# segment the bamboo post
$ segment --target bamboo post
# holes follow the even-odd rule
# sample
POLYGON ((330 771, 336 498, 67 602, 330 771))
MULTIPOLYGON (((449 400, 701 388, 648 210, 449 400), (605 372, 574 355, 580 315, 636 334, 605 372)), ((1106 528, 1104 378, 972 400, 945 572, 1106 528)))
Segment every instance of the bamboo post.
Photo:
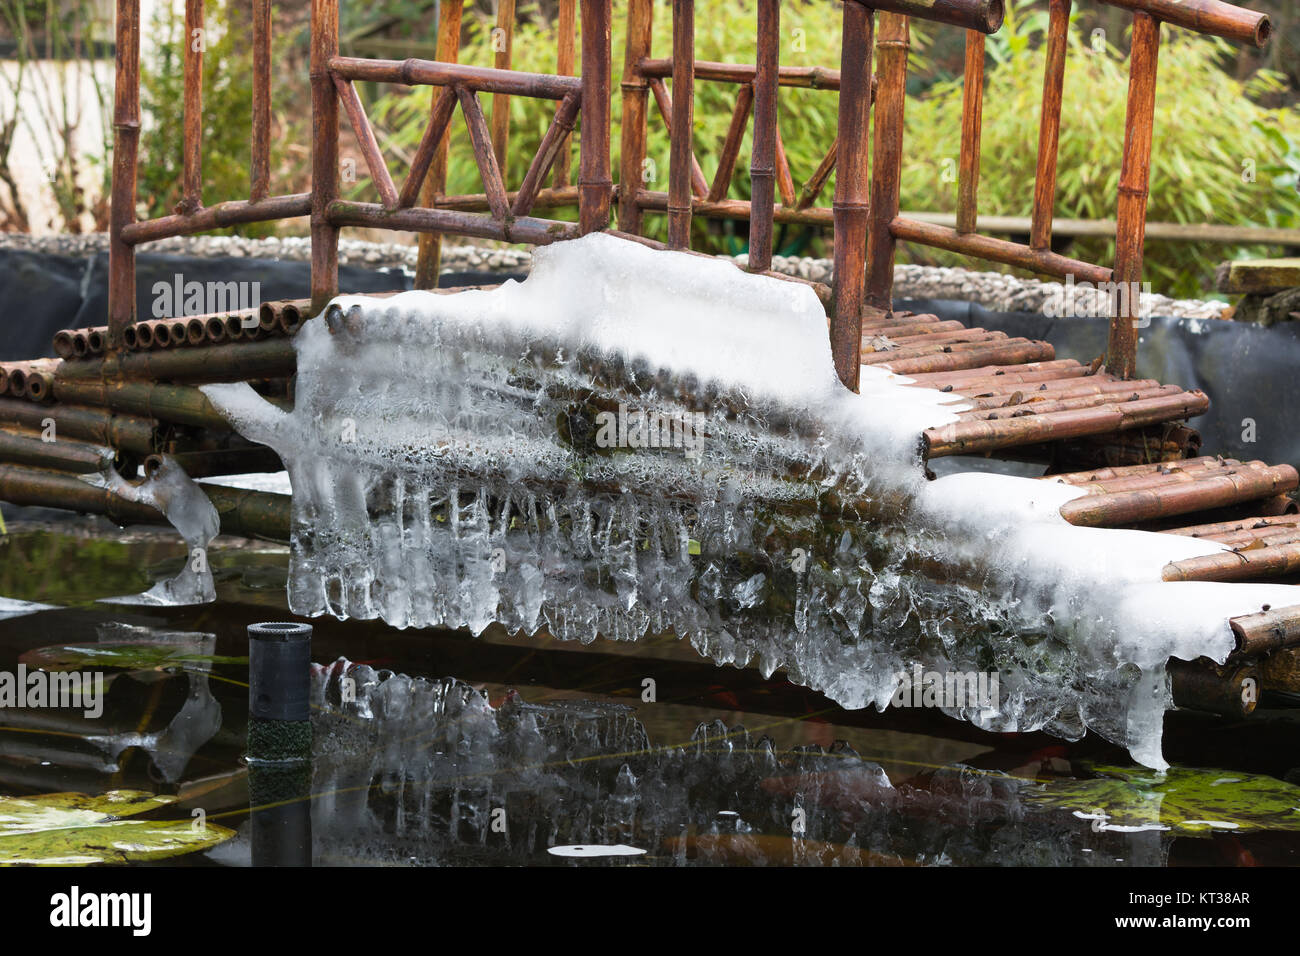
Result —
POLYGON ((337 95, 328 64, 331 57, 338 55, 338 0, 312 0, 310 77, 311 83, 313 128, 312 146, 311 269, 311 295, 313 311, 319 312, 338 291, 338 228, 328 220, 328 207, 339 195, 339 123, 337 95))
POLYGON ((873 11, 856 2, 844 3, 839 110, 838 114, 839 162, 833 206, 835 307, 830 326, 830 337, 836 373, 847 388, 857 391, 860 373, 861 321, 864 293, 870 181, 868 130, 871 96, 873 11))
POLYGON ((579 190, 579 211, 580 227, 583 234, 608 228, 612 186, 610 148, 611 53, 610 48, 611 0, 582 0, 582 91, 579 190))
POLYGON ((694 60, 694 0, 673 0, 673 107, 671 124, 668 217, 668 248, 673 249, 689 249, 692 203, 691 178, 691 161, 693 154, 694 60))
POLYGON ((1072 5, 1071 0, 1050 0, 1049 24, 1043 100, 1041 110, 1040 132, 1031 233, 1031 247, 1036 250, 1050 250, 1057 178, 1059 139, 1069 19, 1072 5))
POLYGON ((642 228, 642 211, 639 195, 644 186, 643 168, 645 160, 647 131, 648 83, 639 63, 650 56, 654 0, 629 0, 622 88, 621 146, 618 222, 620 231, 640 235, 642 228))
POLYGON ((713 182, 705 198, 707 202, 717 202, 725 198, 729 190, 753 103, 754 93, 752 82, 744 82, 738 88, 735 105, 728 131, 719 154, 719 161, 713 182))
MULTIPOLYGON (((511 68, 512 60, 513 36, 516 11, 516 0, 498 0, 496 26, 493 32, 494 68, 507 70, 511 68)), ((509 115, 510 98, 508 94, 498 93, 493 96, 491 111, 491 136, 492 148, 503 177, 507 176, 508 164, 509 115)))
POLYGON ((111 210, 110 216, 108 329, 110 348, 120 348, 124 329, 135 321, 135 259, 133 247, 123 239, 123 228, 135 221, 136 187, 136 171, 140 128, 139 67, 139 0, 117 0, 115 34, 114 136, 111 210))
MULTIPOLYGON (((444 0, 440 7, 436 57, 441 62, 454 62, 458 61, 463 5, 459 0, 444 0)), ((430 170, 424 179, 421 194, 421 206, 434 209, 446 187, 450 124, 443 122, 444 132, 438 141, 430 170)), ((437 287, 440 269, 441 235, 434 233, 421 233, 418 238, 417 266, 413 284, 416 289, 432 289, 437 287)), ((431 123, 440 121, 440 98, 434 95, 431 99, 431 123)))
POLYGON ((185 43, 183 65, 184 98, 183 109, 183 158, 182 197, 175 211, 186 215, 195 212, 202 207, 202 138, 203 126, 202 103, 202 74, 203 52, 206 45, 203 0, 185 0, 185 43))
POLYGON ((256 203, 269 195, 269 154, 271 111, 270 87, 271 69, 271 0, 254 0, 253 26, 252 126, 251 135, 250 200, 256 203))
MULTIPOLYGON (((893 272, 897 241, 891 226, 899 211, 907 63, 910 35, 908 17, 895 13, 881 13, 877 48, 879 81, 877 90, 870 220, 867 253, 868 267, 865 304, 879 309, 892 310, 893 272)), ((852 153, 846 148, 839 152, 846 159, 852 153)))
MULTIPOLYGON (((559 75, 570 76, 574 74, 575 51, 574 46, 576 27, 576 0, 559 0, 557 32, 557 71, 559 75)), ((567 132, 561 143, 554 166, 553 186, 558 189, 569 185, 570 177, 571 153, 567 132)))
MULTIPOLYGON (((750 170, 751 194, 749 253, 749 270, 757 272, 770 270, 772 255, 775 196, 777 107, 779 83, 780 24, 779 0, 758 0, 757 19, 757 49, 753 109, 753 139, 750 170)), ((846 97, 842 86, 841 93, 841 122, 843 122, 843 105, 846 97)))
POLYGON ((1146 213, 1148 202, 1160 31, 1160 22, 1144 12, 1135 12, 1130 63, 1130 81, 1126 122, 1126 132, 1118 199, 1115 269, 1113 279, 1116 289, 1106 360, 1108 371, 1122 378, 1131 378, 1135 375, 1139 309, 1146 213))
POLYGON ((977 227, 984 83, 985 34, 969 29, 966 34, 963 115, 959 189, 956 230, 959 234, 975 233, 977 227))

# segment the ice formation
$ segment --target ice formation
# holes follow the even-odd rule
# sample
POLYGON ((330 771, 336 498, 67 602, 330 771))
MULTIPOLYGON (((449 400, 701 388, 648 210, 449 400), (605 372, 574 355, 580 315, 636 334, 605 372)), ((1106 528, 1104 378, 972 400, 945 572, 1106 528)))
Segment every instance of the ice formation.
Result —
POLYGON ((207 558, 207 547, 220 530, 219 514, 202 490, 171 457, 163 455, 156 469, 138 484, 128 481, 109 466, 100 472, 79 476, 86 482, 108 490, 127 500, 149 505, 159 510, 181 535, 189 549, 185 564, 174 578, 159 582, 141 594, 104 599, 112 603, 171 606, 205 603, 215 600, 215 586, 207 558))
POLYGON ((1164 667, 1167 657, 1224 659, 1234 646, 1227 617, 1300 602, 1294 587, 1162 583, 1161 570, 1169 561, 1214 552, 1222 546, 1184 537, 1071 527, 1057 510, 1081 489, 1005 475, 955 474, 927 483, 920 460, 920 433, 953 422, 962 396, 917 388, 883 370, 864 366, 861 395, 842 389, 833 372, 822 305, 803 285, 745 274, 726 262, 650 249, 606 235, 539 248, 527 281, 453 295, 412 292, 381 299, 343 295, 297 335, 298 371, 293 412, 270 405, 245 384, 205 386, 208 397, 246 437, 271 445, 286 463, 293 489, 293 540, 288 596, 296 614, 382 619, 395 626, 544 628, 564 639, 635 639, 648 630, 676 632, 717 662, 776 669, 852 708, 887 705, 904 670, 998 672, 1002 693, 998 708, 947 707, 952 714, 997 731, 1044 730, 1074 740, 1088 727, 1127 747, 1142 764, 1161 769, 1160 726, 1170 699, 1164 667))

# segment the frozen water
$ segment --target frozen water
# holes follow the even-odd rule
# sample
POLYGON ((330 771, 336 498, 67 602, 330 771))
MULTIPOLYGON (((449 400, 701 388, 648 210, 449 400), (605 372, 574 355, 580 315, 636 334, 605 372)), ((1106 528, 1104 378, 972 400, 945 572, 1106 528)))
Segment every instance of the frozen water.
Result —
POLYGON ((204 392, 246 437, 271 445, 285 462, 294 493, 289 603, 298 614, 382 619, 395 626, 544 628, 564 639, 635 639, 647 631, 674 631, 714 660, 785 672, 850 708, 889 704, 901 672, 996 673, 1001 697, 994 707, 943 700, 945 711, 993 730, 1050 732, 1074 740, 1091 727, 1158 769, 1162 715, 1171 703, 1163 664, 1168 657, 1224 659, 1233 646, 1228 617, 1300 602, 1293 587, 1162 583, 1161 570, 1168 561, 1221 550, 1218 545, 1185 537, 1071 527, 1058 507, 1082 491, 1061 484, 990 474, 955 474, 927 483, 920 460, 920 432, 953 423, 963 397, 919 388, 884 370, 864 366, 860 395, 843 390, 832 371, 824 310, 806 286, 743 273, 726 263, 596 235, 539 249, 527 281, 453 295, 412 292, 384 299, 342 296, 297 335, 296 406, 291 413, 265 402, 245 384, 206 386, 204 392))
POLYGON ((138 484, 129 482, 109 466, 99 473, 80 476, 84 481, 110 491, 127 500, 149 505, 160 511, 182 536, 189 549, 184 566, 174 578, 159 582, 142 594, 102 599, 112 603, 172 606, 205 603, 215 600, 215 586, 208 562, 207 547, 220 530, 218 513, 202 490, 171 457, 163 455, 158 469, 138 484))

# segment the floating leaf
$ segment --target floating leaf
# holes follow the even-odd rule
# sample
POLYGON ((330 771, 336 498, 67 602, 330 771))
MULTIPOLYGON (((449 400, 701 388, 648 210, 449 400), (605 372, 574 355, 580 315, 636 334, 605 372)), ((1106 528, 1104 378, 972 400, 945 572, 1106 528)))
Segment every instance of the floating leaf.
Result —
POLYGON ((1025 798, 1031 803, 1043 807, 1073 811, 1080 819, 1098 821, 1103 829, 1166 829, 1181 833, 1205 833, 1214 830, 1248 831, 1255 830, 1300 832, 1300 788, 1272 777, 1239 772, 1172 767, 1164 776, 1141 768, 1095 767, 1096 778, 1077 780, 1056 780, 1029 791, 1025 798))
POLYGON ((234 835, 231 830, 208 822, 196 827, 191 820, 147 821, 125 819, 175 802, 174 797, 137 791, 110 791, 98 796, 75 793, 61 793, 24 797, 0 797, 0 865, 82 865, 131 862, 166 858, 210 848, 234 835))

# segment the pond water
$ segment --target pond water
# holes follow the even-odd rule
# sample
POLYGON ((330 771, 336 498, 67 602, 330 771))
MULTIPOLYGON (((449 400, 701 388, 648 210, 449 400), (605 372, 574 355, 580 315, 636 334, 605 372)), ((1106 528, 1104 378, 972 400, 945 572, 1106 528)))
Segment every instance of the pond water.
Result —
POLYGON ((0 711, 0 797, 140 791, 172 798, 142 819, 216 823, 233 836, 165 863, 232 867, 257 864, 664 865, 1026 865, 1141 866, 1300 865, 1300 709, 1262 709, 1245 722, 1177 712, 1166 717, 1165 752, 1173 767, 1165 777, 1135 766, 1122 750, 1091 736, 1072 744, 1040 734, 992 735, 928 709, 845 711, 816 692, 753 671, 714 666, 673 636, 584 645, 490 629, 478 638, 442 629, 398 630, 377 622, 314 620, 312 660, 331 667, 317 672, 311 765, 286 768, 248 767, 247 624, 290 619, 285 605, 286 547, 219 537, 209 552, 219 599, 193 607, 146 607, 99 600, 138 593, 178 570, 186 551, 172 531, 121 531, 98 519, 11 521, 0 548, 0 673, 98 671, 105 675, 103 713, 91 719, 78 709, 10 706, 0 711), (16 600, 54 606, 23 614, 16 600))

